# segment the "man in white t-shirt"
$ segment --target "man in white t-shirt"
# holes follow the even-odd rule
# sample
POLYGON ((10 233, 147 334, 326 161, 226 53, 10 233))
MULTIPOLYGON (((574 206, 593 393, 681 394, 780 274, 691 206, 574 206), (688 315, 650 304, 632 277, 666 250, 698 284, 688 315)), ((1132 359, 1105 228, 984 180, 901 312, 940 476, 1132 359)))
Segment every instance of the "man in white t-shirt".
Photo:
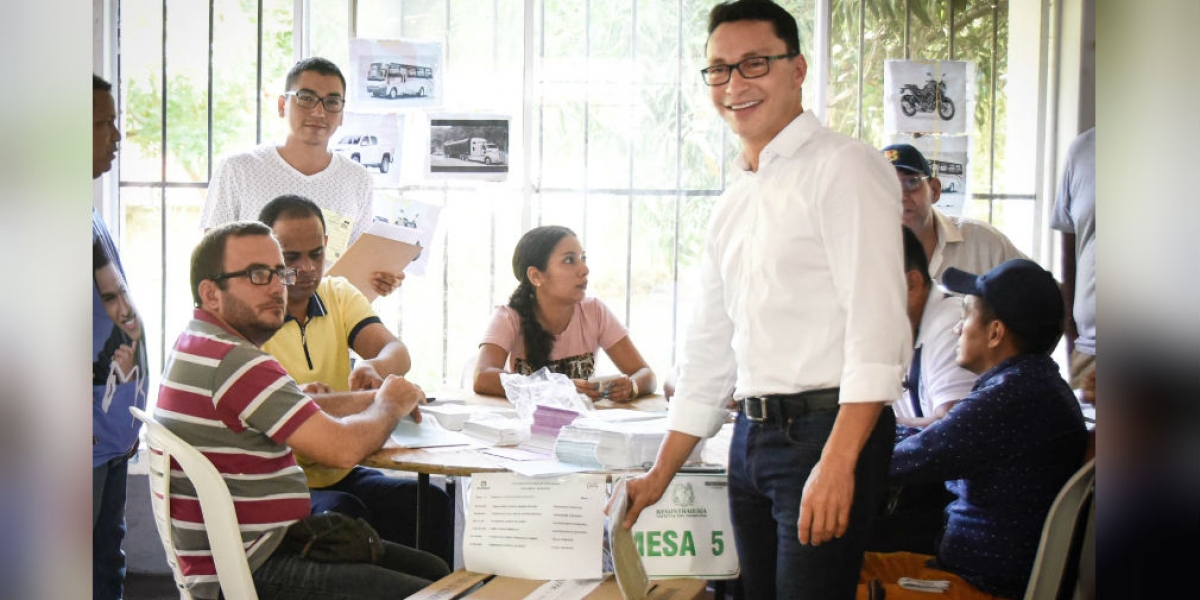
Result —
MULTIPOLYGON (((297 62, 287 74, 284 93, 278 97, 279 116, 287 120, 289 132, 283 145, 266 144, 225 158, 214 170, 201 220, 202 227, 207 230, 228 222, 254 219, 268 202, 281 195, 300 195, 311 199, 326 211, 330 211, 352 222, 351 242, 366 230, 374 218, 372 178, 363 166, 328 150, 328 142, 341 124, 345 103, 345 78, 335 64, 325 58, 311 57, 297 62)), ((379 273, 373 277, 372 284, 378 294, 387 295, 399 286, 404 274, 379 273)))
POLYGON ((1003 233, 986 223, 963 217, 948 217, 933 207, 941 196, 941 181, 935 176, 929 163, 919 150, 909 144, 896 144, 883 148, 882 153, 893 164, 901 184, 903 209, 902 222, 916 233, 926 251, 930 275, 939 280, 946 268, 955 267, 968 272, 984 273, 1005 261, 1015 258, 1026 258, 1003 233))

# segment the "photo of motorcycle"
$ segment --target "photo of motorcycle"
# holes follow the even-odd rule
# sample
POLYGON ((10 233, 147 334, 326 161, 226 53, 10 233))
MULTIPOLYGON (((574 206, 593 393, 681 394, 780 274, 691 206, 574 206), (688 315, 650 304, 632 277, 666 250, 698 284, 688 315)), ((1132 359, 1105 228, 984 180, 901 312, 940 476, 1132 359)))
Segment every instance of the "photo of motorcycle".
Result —
POLYGON ((918 111, 925 112, 936 112, 941 119, 948 121, 954 117, 955 111, 954 103, 946 94, 946 85, 944 79, 935 82, 930 79, 923 88, 915 84, 904 84, 899 91, 899 101, 902 112, 907 116, 914 116, 918 111))

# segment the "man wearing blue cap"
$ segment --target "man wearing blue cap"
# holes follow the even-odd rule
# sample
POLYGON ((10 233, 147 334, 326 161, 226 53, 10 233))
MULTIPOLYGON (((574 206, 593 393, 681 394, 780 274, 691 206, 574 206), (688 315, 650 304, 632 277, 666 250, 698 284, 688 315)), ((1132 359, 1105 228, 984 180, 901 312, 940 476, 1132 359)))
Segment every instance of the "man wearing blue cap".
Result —
POLYGON ((924 598, 925 592, 906 590, 897 585, 899 576, 950 581, 947 598, 1020 598, 1027 586, 1045 518, 1059 490, 1082 464, 1087 435, 1078 403, 1050 355, 1061 337, 1064 311, 1058 286, 1051 274, 1032 261, 1015 258, 979 276, 950 267, 943 275, 943 286, 965 295, 956 360, 960 366, 980 375, 972 391, 944 417, 922 430, 899 431, 890 467, 890 480, 902 483, 945 481, 948 490, 957 497, 946 507, 946 527, 936 557, 912 553, 866 554, 858 597, 863 598, 872 579, 880 580, 889 599, 924 598))
POLYGON ((901 185, 903 210, 902 223, 916 233, 924 248, 929 261, 929 270, 933 277, 940 280, 943 273, 949 266, 976 273, 985 272, 1005 261, 1016 258, 1026 258, 1003 233, 986 223, 963 217, 948 217, 933 207, 940 198, 942 187, 929 162, 917 148, 907 144, 897 144, 883 148, 882 153, 894 166, 901 185))

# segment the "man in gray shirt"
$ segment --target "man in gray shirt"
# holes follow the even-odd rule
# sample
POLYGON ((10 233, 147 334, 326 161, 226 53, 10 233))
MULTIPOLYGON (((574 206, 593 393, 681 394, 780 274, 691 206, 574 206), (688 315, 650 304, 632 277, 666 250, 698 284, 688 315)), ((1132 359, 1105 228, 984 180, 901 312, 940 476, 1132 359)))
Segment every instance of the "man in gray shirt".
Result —
POLYGON ((1067 311, 1066 335, 1070 352, 1070 372, 1072 389, 1083 389, 1085 399, 1094 399, 1096 342, 1095 317, 1095 127, 1079 135, 1070 147, 1050 223, 1052 228, 1062 233, 1062 254, 1063 282, 1061 287, 1067 311))

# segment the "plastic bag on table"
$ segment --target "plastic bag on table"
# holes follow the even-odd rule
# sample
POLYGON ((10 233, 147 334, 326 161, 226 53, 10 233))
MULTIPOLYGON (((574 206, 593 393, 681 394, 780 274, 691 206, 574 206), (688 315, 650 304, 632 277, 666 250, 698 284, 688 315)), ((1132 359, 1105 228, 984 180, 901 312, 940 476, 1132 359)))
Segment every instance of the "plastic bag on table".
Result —
POLYGON ((593 409, 586 395, 578 393, 573 382, 563 374, 551 372, 544 367, 527 376, 517 374, 501 373, 500 378, 507 397, 516 408, 520 419, 531 422, 537 406, 542 405, 576 411, 582 413, 593 409))

